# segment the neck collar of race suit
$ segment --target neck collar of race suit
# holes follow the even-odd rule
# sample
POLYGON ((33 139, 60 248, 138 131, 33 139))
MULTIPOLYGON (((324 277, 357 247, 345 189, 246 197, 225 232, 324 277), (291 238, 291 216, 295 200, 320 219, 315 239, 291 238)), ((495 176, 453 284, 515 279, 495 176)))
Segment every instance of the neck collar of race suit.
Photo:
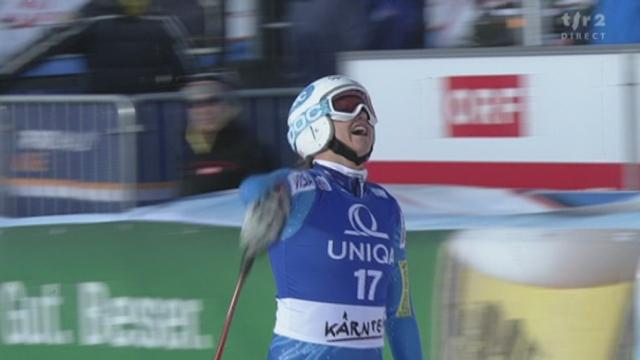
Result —
POLYGON ((366 154, 362 156, 358 156, 356 152, 341 141, 334 137, 333 137, 329 144, 328 149, 330 149, 337 154, 342 156, 359 166, 368 160, 373 150, 373 144, 371 147, 370 151, 366 154))
POLYGON ((314 160, 314 166, 320 169, 323 173, 331 178, 345 190, 355 196, 361 198, 364 192, 364 187, 367 175, 367 170, 361 170, 353 169, 338 163, 332 161, 322 160, 314 160))
POLYGON ((356 178, 362 182, 366 181, 368 173, 366 169, 359 170, 350 168, 339 163, 327 160, 316 159, 312 161, 314 163, 330 169, 340 173, 348 177, 352 178, 356 178))

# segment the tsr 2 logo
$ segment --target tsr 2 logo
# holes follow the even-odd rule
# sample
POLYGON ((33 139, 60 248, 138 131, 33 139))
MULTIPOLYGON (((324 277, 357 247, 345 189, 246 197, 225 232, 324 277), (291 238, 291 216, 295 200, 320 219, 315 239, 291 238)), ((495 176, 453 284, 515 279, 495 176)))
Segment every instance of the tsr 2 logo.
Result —
POLYGON ((571 31, 565 31, 560 35, 563 40, 571 39, 569 40, 603 40, 605 36, 605 31, 597 31, 597 28, 604 28, 606 25, 606 19, 604 14, 586 15, 578 11, 574 14, 566 13, 561 17, 563 25, 566 28, 571 31))

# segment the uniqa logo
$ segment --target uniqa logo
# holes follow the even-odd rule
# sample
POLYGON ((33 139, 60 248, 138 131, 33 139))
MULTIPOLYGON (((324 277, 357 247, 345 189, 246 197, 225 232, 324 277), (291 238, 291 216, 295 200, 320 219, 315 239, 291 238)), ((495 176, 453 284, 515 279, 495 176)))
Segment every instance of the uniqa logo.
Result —
POLYGON ((357 261, 370 263, 374 262, 382 265, 394 263, 395 257, 393 248, 388 248, 383 244, 377 244, 373 245, 368 242, 361 242, 357 243, 342 241, 336 245, 333 240, 329 240, 327 244, 327 253, 330 258, 336 260, 348 259, 350 261, 357 261))
POLYGON ((344 234, 359 236, 368 236, 385 239, 389 239, 389 237, 386 233, 378 232, 378 223, 371 211, 363 204, 354 204, 349 208, 348 213, 349 220, 352 228, 344 231, 344 234), (368 217, 367 222, 363 222, 363 217, 368 217))

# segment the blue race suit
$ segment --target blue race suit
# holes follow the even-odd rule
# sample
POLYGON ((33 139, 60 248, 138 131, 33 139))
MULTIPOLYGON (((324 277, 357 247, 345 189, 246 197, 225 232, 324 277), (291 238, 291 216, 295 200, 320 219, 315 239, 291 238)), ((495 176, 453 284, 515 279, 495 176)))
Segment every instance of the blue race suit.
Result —
POLYGON ((283 169, 270 174, 249 178, 241 185, 241 196, 248 203, 278 184, 285 184, 291 196, 291 211, 280 239, 271 246, 269 254, 277 289, 277 310, 273 341, 269 353, 269 360, 331 359, 336 360, 382 359, 385 332, 396 360, 422 359, 419 333, 410 298, 407 264, 405 252, 405 231, 402 213, 396 200, 382 187, 365 181, 366 171, 353 170, 335 163, 317 160, 311 169, 299 171, 283 169))

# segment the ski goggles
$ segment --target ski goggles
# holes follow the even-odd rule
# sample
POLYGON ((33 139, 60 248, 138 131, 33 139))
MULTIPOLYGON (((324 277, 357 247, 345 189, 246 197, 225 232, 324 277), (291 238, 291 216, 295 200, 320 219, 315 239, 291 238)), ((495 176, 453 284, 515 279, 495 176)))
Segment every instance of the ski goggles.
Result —
POLYGON ((332 120, 341 121, 348 121, 352 120, 356 117, 363 111, 367 114, 369 123, 373 126, 377 123, 377 118, 368 94, 361 90, 360 88, 355 87, 353 88, 340 89, 327 95, 323 101, 328 109, 328 114, 332 120))

